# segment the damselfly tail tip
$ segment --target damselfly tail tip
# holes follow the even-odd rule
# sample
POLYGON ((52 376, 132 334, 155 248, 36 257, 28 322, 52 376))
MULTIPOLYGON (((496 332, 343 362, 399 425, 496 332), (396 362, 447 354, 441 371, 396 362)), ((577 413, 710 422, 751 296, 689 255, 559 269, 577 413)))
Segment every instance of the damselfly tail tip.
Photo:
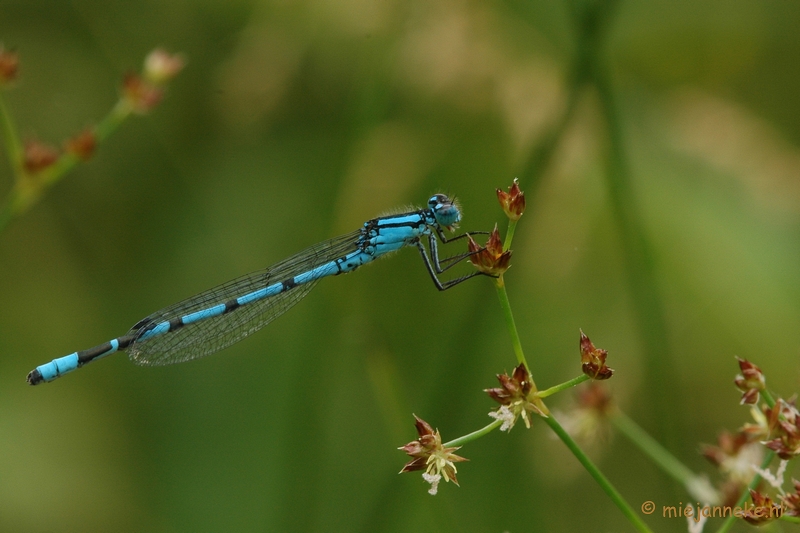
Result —
POLYGON ((28 384, 32 385, 36 385, 43 382, 43 378, 41 374, 37 368, 29 372, 26 379, 28 384))

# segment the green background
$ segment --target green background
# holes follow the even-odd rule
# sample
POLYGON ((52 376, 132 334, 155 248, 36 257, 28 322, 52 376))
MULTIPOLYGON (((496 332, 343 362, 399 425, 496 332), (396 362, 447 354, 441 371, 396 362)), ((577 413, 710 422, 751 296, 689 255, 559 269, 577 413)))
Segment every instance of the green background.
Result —
MULTIPOLYGON (((0 233, 0 532, 121 531, 627 531, 633 528, 541 422, 483 438, 460 450, 471 461, 459 465, 460 488, 447 484, 432 498, 418 474, 397 475, 406 457, 395 448, 415 438, 411 413, 424 417, 449 440, 483 426, 492 403, 482 390, 495 384, 494 374, 514 368, 514 356, 491 282, 480 278, 441 294, 433 287, 415 251, 407 250, 351 275, 323 281, 300 305, 258 334, 208 359, 170 367, 140 369, 118 355, 39 388, 27 387, 23 377, 36 365, 122 334, 141 317, 209 287, 278 261, 308 245, 357 228, 364 220, 441 192, 457 195, 465 211, 463 230, 487 230, 504 219, 493 193, 519 176, 529 207, 517 229, 507 286, 524 347, 539 387, 552 386, 579 374, 578 328, 609 354, 616 375, 609 384, 620 407, 693 469, 713 474, 697 447, 749 418, 732 383, 736 354, 760 364, 772 388, 788 397, 798 388, 800 300, 800 6, 787 1, 623 1, 588 18, 585 3, 434 0, 142 1, 138 2, 1 0, 0 42, 21 54, 20 80, 4 96, 22 135, 54 144, 101 119, 115 103, 120 78, 157 45, 185 54, 187 65, 153 114, 129 119, 97 152, 0 233), (599 72, 614 98, 609 130, 609 92, 597 91, 590 77, 599 72), (576 19, 603 23, 598 37, 576 19)), ((590 454, 636 510, 646 500, 674 506, 690 498, 618 434, 607 430, 605 440, 586 445, 590 454)), ((644 518, 656 531, 686 531, 683 519, 644 518)), ((550 408, 569 413, 571 391, 547 400, 550 408)), ((0 165, 0 198, 12 187, 10 165, 0 165)))

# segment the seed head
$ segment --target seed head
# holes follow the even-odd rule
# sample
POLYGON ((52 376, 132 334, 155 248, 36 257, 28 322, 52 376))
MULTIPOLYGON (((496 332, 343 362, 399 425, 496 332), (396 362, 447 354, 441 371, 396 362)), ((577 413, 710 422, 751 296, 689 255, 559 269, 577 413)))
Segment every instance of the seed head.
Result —
POLYGON ((526 207, 524 193, 520 190, 517 179, 515 178, 512 185, 509 189, 509 192, 505 192, 498 188, 496 191, 499 203, 510 220, 517 221, 523 214, 526 207))
POLYGON ((583 373, 596 380, 602 380, 609 379, 615 371, 606 366, 607 351, 605 350, 596 348, 588 337, 581 330, 580 335, 580 348, 582 368, 583 373))
POLYGON ((503 251, 503 246, 496 224, 485 246, 482 248, 473 240, 471 236, 468 236, 468 249, 472 254, 469 258, 473 265, 481 272, 497 278, 509 268, 510 259, 512 254, 511 250, 503 251))

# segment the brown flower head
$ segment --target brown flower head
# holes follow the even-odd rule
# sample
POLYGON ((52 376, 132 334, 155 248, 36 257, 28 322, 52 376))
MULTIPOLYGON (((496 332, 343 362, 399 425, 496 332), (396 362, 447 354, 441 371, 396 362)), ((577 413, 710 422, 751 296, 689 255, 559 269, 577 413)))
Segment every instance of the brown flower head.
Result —
POLYGON ((503 422, 501 427, 502 431, 510 430, 514 425, 518 417, 522 416, 526 426, 530 428, 529 412, 533 412, 541 416, 546 416, 546 409, 537 395, 532 381, 524 364, 520 364, 514 370, 511 376, 504 374, 496 375, 502 387, 485 389, 488 395, 502 406, 495 411, 490 412, 490 416, 503 422))
POLYGON ((451 481, 458 485, 456 476, 457 470, 454 463, 468 460, 453 453, 460 448, 456 447, 444 447, 438 430, 435 430, 426 422, 415 415, 415 424, 419 437, 418 439, 398 448, 414 458, 403 466, 401 473, 420 470, 424 470, 423 479, 431 484, 430 494, 435 495, 438 489, 438 485, 443 476, 446 482, 451 481))
POLYGON ((746 488, 748 484, 730 479, 723 479, 719 481, 717 488, 718 498, 717 503, 724 506, 735 507, 742 493, 746 488))
POLYGON ((722 465, 730 456, 734 456, 738 453, 742 446, 748 442, 747 436, 742 433, 732 434, 727 431, 722 431, 718 436, 718 446, 701 444, 701 453, 710 461, 717 466, 722 465))
POLYGON ((0 45, 0 85, 4 85, 16 79, 18 74, 19 62, 18 54, 13 51, 7 50, 0 45))
POLYGON ((23 154, 23 165, 27 172, 34 173, 41 171, 54 164, 60 155, 59 151, 53 147, 36 140, 29 140, 24 143, 23 154))
POLYGON ((509 219, 516 221, 521 217, 525 209, 525 200, 524 193, 520 190, 517 179, 515 178, 512 185, 507 193, 498 188, 496 191, 499 202, 504 211, 509 219))
POLYGON ((611 394, 605 385, 594 382, 590 382, 578 392, 577 397, 578 403, 581 408, 594 410, 600 415, 605 415, 611 410, 612 400, 611 394))
POLYGON ((770 429, 770 433, 774 438, 764 443, 766 447, 774 451, 782 459, 788 460, 800 454, 800 414, 792 401, 787 402, 779 398, 774 407, 765 409, 765 413, 768 420, 768 425, 770 429))
POLYGON ((154 108, 163 98, 163 90, 134 73, 129 73, 124 76, 122 90, 124 97, 135 113, 145 114, 154 108))
POLYGON ((800 481, 792 479, 795 491, 794 493, 788 493, 783 496, 782 502, 786 509, 786 515, 791 516, 800 517, 800 481))
POLYGON ((754 507, 746 508, 743 512, 742 516, 744 520, 753 525, 760 526, 772 521, 780 517, 782 512, 781 506, 773 502, 771 498, 756 491, 751 489, 750 493, 753 501, 754 507))
POLYGON ((89 128, 67 140, 64 146, 66 152, 71 153, 75 155, 82 160, 86 161, 92 156, 95 150, 97 142, 96 136, 93 130, 89 128))
POLYGON ((723 430, 718 436, 718 442, 716 446, 707 444, 701 445, 701 453, 711 462, 716 465, 722 474, 738 486, 742 487, 747 485, 755 475, 754 467, 760 465, 763 458, 763 447, 757 442, 752 441, 747 433, 741 431, 735 434, 723 430))
POLYGON ((737 358, 742 374, 736 376, 734 382, 738 389, 743 392, 740 404, 756 404, 760 396, 760 391, 765 390, 765 378, 760 368, 746 360, 737 358))
POLYGON ((473 265, 481 272, 497 278, 509 268, 509 263, 512 253, 510 250, 504 252, 501 239, 496 224, 484 248, 482 248, 473 240, 471 236, 468 236, 468 249, 471 254, 469 258, 473 265))
POLYGON ((766 404, 762 404, 761 408, 753 405, 749 408, 754 421, 751 423, 745 423, 739 428, 739 432, 745 435, 750 442, 757 442, 765 440, 769 435, 771 430, 770 423, 768 418, 770 410, 766 404))
POLYGON ((615 371, 606 366, 607 351, 605 350, 596 348, 588 337, 580 330, 580 348, 582 367, 583 373, 596 380, 602 380, 609 379, 615 371))
POLYGON ((573 408, 557 415, 561 425, 570 435, 588 445, 593 443, 605 441, 612 436, 609 430, 608 417, 612 409, 612 399, 607 387, 595 380, 576 390, 575 396, 576 404, 573 408))

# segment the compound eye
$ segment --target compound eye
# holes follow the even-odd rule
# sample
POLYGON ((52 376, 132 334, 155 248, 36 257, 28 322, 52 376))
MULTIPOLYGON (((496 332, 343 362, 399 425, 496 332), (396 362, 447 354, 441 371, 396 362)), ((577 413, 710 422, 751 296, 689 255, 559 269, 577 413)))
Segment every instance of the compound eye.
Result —
POLYGON ((449 199, 446 195, 442 194, 437 194, 430 198, 428 204, 430 208, 438 210, 443 208, 451 203, 449 199))

